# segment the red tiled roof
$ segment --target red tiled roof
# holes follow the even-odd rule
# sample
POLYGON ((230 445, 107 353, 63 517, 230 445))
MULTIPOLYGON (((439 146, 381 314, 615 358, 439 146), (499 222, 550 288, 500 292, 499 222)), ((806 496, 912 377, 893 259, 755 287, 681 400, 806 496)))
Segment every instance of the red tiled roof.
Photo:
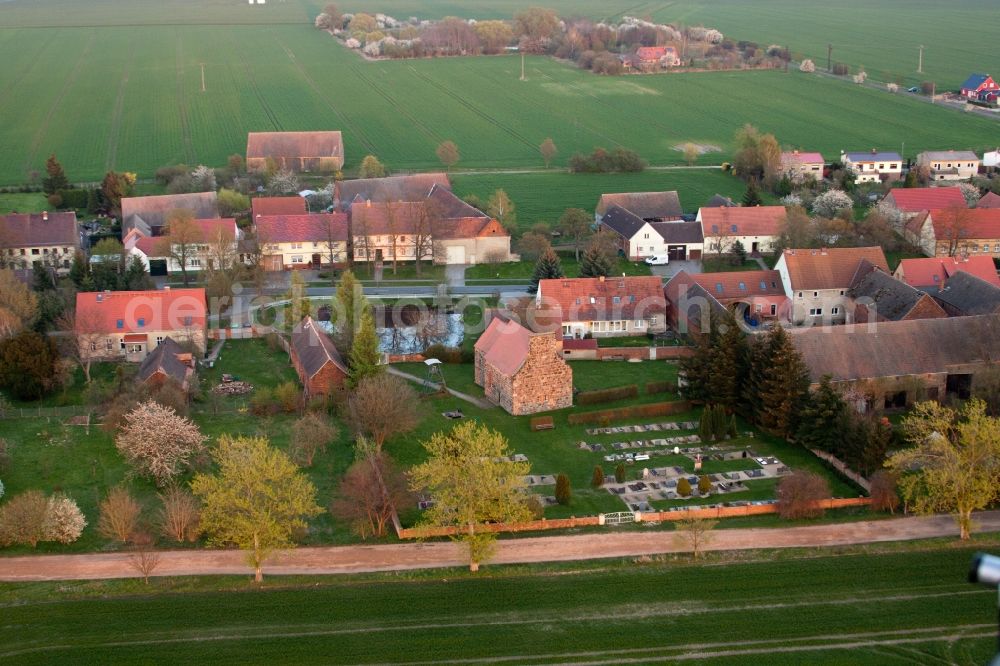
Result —
POLYGON ((636 56, 643 60, 658 60, 661 58, 665 57, 668 52, 675 52, 674 47, 658 46, 654 46, 650 47, 639 47, 636 52, 636 56))
POLYGON ((794 164, 803 164, 826 163, 821 153, 817 152, 810 152, 788 151, 781 153, 781 163, 789 165, 794 164))
POLYGON ((268 243, 348 241, 348 223, 346 213, 334 213, 287 215, 274 215, 262 216, 254 220, 260 242, 268 243))
POLYGON ((955 187, 896 188, 890 191, 886 198, 891 203, 900 211, 913 213, 925 210, 949 208, 955 206, 963 208, 967 207, 966 201, 959 188, 955 187))
MULTIPOLYGON (((225 238, 235 242, 238 234, 238 228, 234 218, 217 218, 215 219, 205 219, 193 220, 193 224, 200 231, 200 237, 204 242, 209 243, 225 238)), ((126 234, 126 241, 129 235, 138 236, 133 246, 138 248, 149 257, 160 256, 170 234, 155 237, 143 235, 135 228, 126 234)))
POLYGON ((959 272, 967 272, 980 278, 1000 288, 1000 278, 997 273, 992 257, 981 255, 964 258, 952 257, 942 257, 907 259, 902 259, 896 271, 895 275, 911 286, 918 288, 943 287, 948 278, 959 272))
POLYGON ((141 291, 97 292, 80 292, 76 298, 76 330, 99 333, 140 333, 152 331, 181 330, 204 328, 206 323, 206 296, 203 288, 141 291))
POLYGON ((422 223, 427 226, 426 232, 430 233, 430 220, 422 219, 426 212, 423 202, 398 202, 376 203, 367 201, 352 204, 351 211, 352 233, 357 236, 365 236, 395 234, 412 234, 416 232, 422 223))
POLYGON ((662 279, 655 276, 627 277, 547 279, 539 281, 537 302, 553 316, 558 315, 562 321, 597 321, 641 319, 665 313, 665 304, 662 279))
POLYGON ((703 233, 706 238, 722 234, 732 236, 779 236, 786 217, 786 209, 782 206, 759 206, 755 207, 735 207, 701 208, 699 212, 703 233))
POLYGON ((521 368, 528 356, 530 348, 530 341, 534 334, 527 329, 513 321, 495 317, 475 345, 476 351, 485 352, 484 361, 493 366, 505 376, 513 376, 521 368))
POLYGON ((340 208, 346 210, 352 203, 370 200, 374 203, 381 203, 387 201, 424 201, 436 187, 451 190, 451 185, 447 174, 438 172, 389 177, 338 181, 336 185, 335 200, 340 208))
POLYGON ((462 218, 439 220, 433 223, 432 233, 435 240, 460 239, 482 237, 505 237, 510 235, 498 221, 485 217, 467 217, 462 218))
POLYGON ((906 221, 903 228, 908 232, 919 238, 921 236, 922 230, 927 220, 928 215, 928 211, 925 210, 918 213, 906 221))
POLYGON ((326 364, 331 363, 342 372, 346 373, 347 369, 339 352, 327 333, 319 328, 312 318, 307 316, 303 321, 296 325, 292 332, 291 341, 292 352, 296 355, 301 365, 308 377, 314 377, 326 364))
POLYGON ((888 265, 881 247, 861 247, 856 248, 803 249, 785 250, 782 256, 786 264, 792 289, 797 290, 846 289, 851 286, 862 259, 888 273, 888 265))
POLYGON ((219 217, 216 191, 178 194, 123 198, 121 202, 122 218, 126 227, 131 228, 135 223, 134 217, 137 216, 151 228, 165 225, 170 212, 175 209, 190 210, 196 219, 204 219, 219 217))
POLYGON ((283 197, 256 197, 251 200, 252 214, 254 220, 260 215, 288 215, 307 214, 308 211, 305 199, 298 196, 287 196, 283 197))
POLYGON ((1000 209, 968 209, 963 207, 958 209, 938 209, 929 211, 932 225, 936 240, 948 240, 957 229, 959 238, 978 239, 995 239, 1000 238, 1000 209))
POLYGON ((977 208, 990 209, 995 209, 1000 208, 1000 195, 997 194, 991 191, 986 193, 979 201, 977 204, 977 208))
POLYGON ((311 132, 254 132, 248 133, 246 158, 296 158, 343 157, 343 145, 341 131, 313 131, 311 132))
POLYGON ((62 212, 0 215, 0 244, 11 248, 49 245, 80 246, 75 211, 62 212))
POLYGON ((598 340, 594 338, 564 338, 562 342, 563 349, 572 351, 579 350, 596 350, 598 347, 598 340))
POLYGON ((784 290, 779 272, 775 270, 760 270, 756 271, 742 271, 694 274, 690 276, 693 281, 700 285, 720 301, 758 296, 785 296, 784 290))

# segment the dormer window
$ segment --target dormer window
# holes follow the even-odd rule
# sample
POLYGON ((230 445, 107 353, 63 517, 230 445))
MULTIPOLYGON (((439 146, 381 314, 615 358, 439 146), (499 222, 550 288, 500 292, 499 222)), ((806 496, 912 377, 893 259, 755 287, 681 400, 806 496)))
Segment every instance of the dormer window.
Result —
POLYGON ((760 286, 761 290, 766 290, 767 288, 766 282, 762 280, 760 283, 760 286))
POLYGON ((716 283, 715 288, 716 286, 716 290, 719 294, 723 293, 723 284, 721 283, 716 283))
POLYGON ((137 321, 137 326, 141 328, 144 327, 145 323, 145 319, 140 317, 137 321))
POLYGON ((731 224, 731 231, 732 233, 736 233, 737 231, 737 225, 733 224, 732 226, 731 224))
POLYGON ((123 329, 124 327, 124 320, 120 319, 116 319, 116 328, 119 329, 123 329))
POLYGON ((716 234, 719 232, 719 228, 717 224, 713 224, 711 228, 712 229, 712 233, 716 234))
POLYGON ((738 288, 743 291, 747 290, 746 289, 746 286, 744 282, 742 282, 742 281, 738 283, 738 288))
POLYGON ((614 296, 613 299, 613 304, 617 305, 618 304, 619 304, 621 299, 620 298, 619 296, 614 296))
POLYGON ((590 298, 590 304, 595 304, 596 302, 596 298, 592 296, 590 298))

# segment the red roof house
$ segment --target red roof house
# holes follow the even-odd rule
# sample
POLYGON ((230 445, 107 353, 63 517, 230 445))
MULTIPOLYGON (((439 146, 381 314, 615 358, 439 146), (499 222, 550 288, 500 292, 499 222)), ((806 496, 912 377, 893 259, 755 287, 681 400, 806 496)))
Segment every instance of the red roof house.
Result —
POLYGON ((342 168, 344 161, 344 151, 341 131, 312 131, 310 132, 252 132, 248 134, 246 160, 248 170, 262 170, 266 168, 268 159, 272 160, 278 168, 284 168, 297 172, 320 171, 334 171, 342 168))
POLYGON ((0 216, 0 255, 5 255, 0 263, 24 269, 30 268, 37 263, 63 271, 68 270, 76 250, 80 247, 80 238, 75 211, 64 212, 20 214, 14 213, 0 216))
POLYGON ((1000 195, 999 195, 991 191, 986 193, 983 197, 981 197, 977 204, 976 208, 995 209, 1000 208, 1000 195))
POLYGON ((736 310, 736 315, 754 325, 763 320, 788 318, 790 302, 785 293, 780 273, 775 270, 759 270, 757 271, 742 271, 692 274, 689 279, 703 288, 724 306, 736 310))
POLYGON ((276 215, 294 215, 307 214, 308 212, 306 200, 302 197, 298 196, 285 196, 283 197, 256 197, 251 200, 252 218, 256 219, 261 216, 276 215))
POLYGON ((572 370, 562 357, 562 340, 550 332, 535 333, 513 321, 495 317, 475 345, 475 383, 483 388, 485 396, 513 415, 522 415, 571 407, 573 396, 572 370))
POLYGON ((915 288, 932 293, 944 287, 952 276, 959 272, 967 272, 1000 288, 1000 280, 992 258, 985 255, 959 257, 935 257, 911 259, 902 259, 893 276, 915 288))
POLYGON ((588 334, 597 337, 638 335, 665 330, 665 304, 662 279, 655 276, 610 277, 540 280, 535 301, 536 310, 547 319, 561 321, 563 337, 583 337, 588 334))
POLYGON ((272 271, 312 267, 316 268, 340 265, 348 260, 349 223, 346 213, 333 213, 285 215, 267 215, 254 219, 257 238, 262 247, 265 270, 272 271))
POLYGON ((937 209, 943 209, 952 207, 967 208, 967 204, 960 187, 950 187, 898 188, 892 189, 886 196, 884 200, 890 203, 900 211, 911 214, 926 210, 937 209))
POLYGON ((347 375, 347 368, 333 342, 325 331, 321 330, 311 317, 306 317, 292 332, 290 347, 291 359, 304 389, 304 394, 307 399, 318 396, 326 396, 342 385, 347 375))
POLYGON ((706 252, 718 252, 720 243, 724 252, 730 252, 738 240, 748 253, 768 253, 772 251, 782 231, 786 218, 786 210, 784 206, 758 206, 756 207, 704 207, 699 209, 696 219, 702 226, 706 252))

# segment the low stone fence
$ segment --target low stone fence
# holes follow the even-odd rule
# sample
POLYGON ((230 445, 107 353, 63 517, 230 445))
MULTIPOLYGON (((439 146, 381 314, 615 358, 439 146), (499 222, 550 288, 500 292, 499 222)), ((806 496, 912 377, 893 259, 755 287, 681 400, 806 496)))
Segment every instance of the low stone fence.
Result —
MULTIPOLYGON (((683 346, 663 346, 659 347, 599 347, 594 355, 589 357, 598 360, 674 360, 689 357, 694 354, 694 348, 683 346)), ((587 357, 580 356, 575 358, 583 359, 587 357)))
MULTIPOLYGON (((635 513, 635 522, 652 522, 677 521, 692 518, 716 519, 773 514, 778 512, 778 504, 748 505, 734 507, 692 508, 674 511, 635 513)), ((605 514, 594 516, 575 517, 564 519, 545 519, 513 524, 492 524, 481 526, 479 531, 487 531, 496 533, 538 531, 605 525, 605 514)), ((425 528, 403 528, 396 524, 397 532, 400 539, 430 538, 456 535, 461 532, 457 527, 425 528)), ((856 498, 839 498, 824 500, 819 503, 824 509, 835 509, 870 505, 870 498, 860 497, 856 498)))

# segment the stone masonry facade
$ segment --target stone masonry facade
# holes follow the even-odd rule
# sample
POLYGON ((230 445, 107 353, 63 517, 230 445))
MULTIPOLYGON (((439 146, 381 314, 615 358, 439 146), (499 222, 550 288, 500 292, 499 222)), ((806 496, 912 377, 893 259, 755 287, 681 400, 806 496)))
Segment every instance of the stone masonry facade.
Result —
POLYGON ((478 352, 476 356, 475 379, 483 386, 485 396, 513 415, 524 415, 572 407, 572 370, 562 357, 561 342, 551 334, 535 334, 530 339, 527 357, 519 369, 512 375, 505 374, 485 360, 485 354, 478 352))

